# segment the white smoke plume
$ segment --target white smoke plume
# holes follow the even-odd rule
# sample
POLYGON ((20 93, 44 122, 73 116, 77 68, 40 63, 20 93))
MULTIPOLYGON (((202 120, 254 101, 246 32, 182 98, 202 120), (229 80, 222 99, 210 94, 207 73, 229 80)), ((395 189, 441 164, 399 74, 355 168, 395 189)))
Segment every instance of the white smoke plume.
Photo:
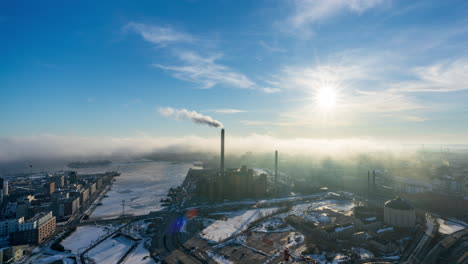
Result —
POLYGON ((159 108, 159 113, 163 116, 170 118, 172 118, 178 120, 189 120, 197 124, 210 126, 211 127, 218 128, 223 127, 223 124, 209 116, 204 115, 199 113, 195 111, 191 111, 186 109, 177 109, 170 107, 159 108))

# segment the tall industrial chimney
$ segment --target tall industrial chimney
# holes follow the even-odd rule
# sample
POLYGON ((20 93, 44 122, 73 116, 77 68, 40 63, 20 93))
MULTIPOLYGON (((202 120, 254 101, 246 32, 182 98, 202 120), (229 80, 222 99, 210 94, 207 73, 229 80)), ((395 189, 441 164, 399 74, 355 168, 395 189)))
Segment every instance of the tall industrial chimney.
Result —
POLYGON ((367 183, 368 187, 367 185, 368 189, 368 198, 370 198, 370 188, 371 180, 370 171, 368 171, 368 178, 367 183))
POLYGON ((220 175, 223 181, 224 179, 224 138, 225 132, 224 128, 222 129, 221 130, 221 147, 220 164, 220 175))
POLYGON ((277 188, 278 182, 278 152, 276 149, 275 154, 275 184, 277 188))
POLYGON ((372 182, 372 190, 373 194, 375 194, 376 188, 376 184, 375 180, 376 176, 375 170, 373 170, 372 175, 372 179, 373 177, 372 182))

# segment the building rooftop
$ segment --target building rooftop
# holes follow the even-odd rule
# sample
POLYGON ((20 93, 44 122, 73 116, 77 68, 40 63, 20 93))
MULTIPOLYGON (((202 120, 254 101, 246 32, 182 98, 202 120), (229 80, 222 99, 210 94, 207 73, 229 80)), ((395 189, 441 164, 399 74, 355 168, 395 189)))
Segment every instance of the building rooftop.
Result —
POLYGON ((390 200, 385 203, 385 207, 387 207, 400 210, 410 210, 414 208, 405 201, 399 197, 396 198, 392 200, 390 200))

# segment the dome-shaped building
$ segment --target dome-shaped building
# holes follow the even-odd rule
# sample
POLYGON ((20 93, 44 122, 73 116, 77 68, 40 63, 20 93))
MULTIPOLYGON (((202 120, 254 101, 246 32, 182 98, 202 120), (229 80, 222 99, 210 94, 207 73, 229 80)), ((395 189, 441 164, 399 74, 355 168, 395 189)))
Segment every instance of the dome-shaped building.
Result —
POLYGON ((415 209, 405 201, 399 197, 395 198, 397 199, 390 200, 385 203, 384 210, 384 222, 391 225, 398 227, 414 227, 416 223, 416 218, 415 209))

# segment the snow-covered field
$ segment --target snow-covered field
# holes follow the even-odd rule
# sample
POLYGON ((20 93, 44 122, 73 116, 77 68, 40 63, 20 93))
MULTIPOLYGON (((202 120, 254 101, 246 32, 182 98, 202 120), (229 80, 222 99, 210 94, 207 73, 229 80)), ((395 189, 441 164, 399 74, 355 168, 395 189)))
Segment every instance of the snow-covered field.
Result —
POLYGON ((148 250, 144 247, 144 243, 140 241, 140 243, 130 254, 123 263, 124 264, 155 264, 155 261, 151 258, 148 250))
POLYGON ((82 252, 94 242, 92 241, 97 241, 99 238, 104 236, 110 232, 115 229, 115 227, 95 226, 81 226, 68 237, 61 242, 61 243, 66 249, 71 250, 74 254, 78 253, 78 251, 82 252))
POLYGON ((78 173, 95 173, 115 170, 121 172, 121 176, 114 178, 116 179, 111 190, 106 194, 109 196, 102 200, 102 205, 97 207, 90 218, 102 218, 119 216, 122 212, 121 202, 125 199, 125 213, 139 215, 146 214, 152 211, 160 210, 161 207, 159 202, 161 198, 165 198, 170 187, 178 187, 184 180, 189 169, 194 165, 190 163, 180 163, 158 162, 147 160, 136 160, 138 161, 115 162, 107 166, 102 166, 90 168, 82 168, 78 169, 78 173))
POLYGON ((437 221, 439 225, 439 232, 443 234, 451 234, 468 227, 468 224, 460 220, 453 219, 447 220, 442 219, 438 218, 437 221))
MULTIPOLYGON (((342 201, 332 200, 324 200, 322 201, 317 201, 306 203, 296 205, 290 210, 290 214, 299 216, 300 217, 307 217, 310 215, 309 211, 314 210, 330 209, 330 210, 344 214, 350 214, 354 206, 353 202, 349 200, 342 201)), ((314 219, 320 222, 319 220, 328 221, 323 215, 319 216, 313 216, 314 219)))
POLYGON ((267 208, 247 210, 233 212, 219 213, 226 216, 228 220, 218 220, 213 223, 204 229, 201 233, 202 237, 211 242, 217 243, 238 233, 243 231, 248 228, 249 224, 260 218, 270 215, 277 211, 279 208, 276 207, 272 208, 267 208))
POLYGON ((88 252, 88 257, 92 259, 97 263, 102 264, 113 264, 117 263, 120 259, 130 248, 135 242, 123 236, 120 236, 116 238, 111 238, 107 239, 88 252))
POLYGON ((253 231, 258 232, 266 232, 264 233, 271 232, 285 232, 294 230, 294 228, 289 225, 286 224, 282 219, 278 218, 274 218, 272 219, 268 219, 258 224, 253 230, 253 231))

